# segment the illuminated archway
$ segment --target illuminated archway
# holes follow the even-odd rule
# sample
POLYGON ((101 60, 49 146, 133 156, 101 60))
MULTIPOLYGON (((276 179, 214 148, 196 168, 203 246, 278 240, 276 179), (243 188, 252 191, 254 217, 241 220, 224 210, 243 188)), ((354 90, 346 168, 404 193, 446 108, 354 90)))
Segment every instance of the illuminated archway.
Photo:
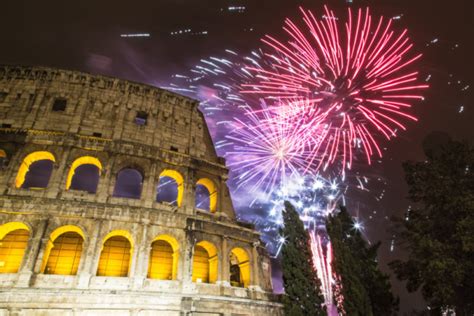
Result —
POLYGON ((175 280, 177 276, 177 269, 179 257, 179 249, 178 242, 172 237, 168 235, 159 235, 153 242, 151 246, 148 274, 147 278, 165 280, 175 280))
POLYGON ((116 230, 111 232, 105 237, 98 265, 97 276, 127 277, 129 273, 131 264, 131 259, 133 252, 133 241, 129 232, 122 230, 116 230))
POLYGON ((113 194, 114 197, 119 197, 135 199, 140 199, 142 190, 143 182, 143 174, 136 169, 132 168, 123 168, 117 175, 116 182, 113 194))
POLYGON ((248 287, 250 284, 250 262, 248 252, 241 248, 235 248, 231 250, 229 257, 230 265, 230 282, 232 286, 243 287, 248 287))
POLYGON ((0 226, 0 274, 9 273, 17 273, 21 265, 28 242, 29 236, 29 230, 28 226, 20 222, 11 222, 0 226))
POLYGON ((184 189, 184 181, 182 175, 178 172, 174 170, 169 169, 165 169, 161 173, 159 177, 159 181, 157 191, 157 199, 156 197, 157 202, 168 202, 173 203, 175 202, 177 206, 182 206, 182 201, 184 189), (169 187, 172 185, 175 185, 176 192, 173 197, 165 196, 166 193, 164 191, 166 186, 169 187))
POLYGON ((49 152, 45 151, 38 151, 30 154, 25 157, 19 169, 15 182, 15 188, 26 188, 35 187, 44 188, 46 187, 52 172, 52 166, 55 161, 55 157, 49 152), (43 174, 37 170, 39 165, 38 162, 45 162, 49 161, 53 163, 47 165, 47 170, 44 170, 43 174), (41 182, 41 186, 36 186, 34 185, 39 182, 41 182), (35 183, 34 178, 36 174, 37 181, 35 183), (28 175, 30 175, 30 181, 25 181, 28 180, 28 175), (34 168, 36 164, 37 168, 34 168), (32 183, 28 183, 31 181, 32 183))
POLYGON ((72 225, 66 225, 58 228, 51 233, 45 252, 41 269, 41 272, 47 274, 76 275, 79 265, 82 253, 84 239, 85 239, 83 231, 79 227, 72 225))
POLYGON ((195 282, 210 283, 214 283, 217 281, 218 265, 218 261, 217 250, 215 246, 211 243, 207 241, 201 241, 195 245, 194 250, 193 262, 192 273, 192 281, 195 282))
POLYGON ((66 182, 66 190, 72 189, 77 190, 84 190, 95 194, 102 169, 102 164, 97 158, 89 156, 84 156, 77 159, 73 162, 68 174, 66 182), (92 167, 92 170, 85 169, 92 167))
POLYGON ((207 178, 202 178, 197 181, 196 186, 196 197, 195 201, 196 205, 196 208, 208 210, 213 213, 216 211, 217 205, 217 189, 213 181, 207 178), (200 192, 199 187, 204 188, 205 192, 200 192))

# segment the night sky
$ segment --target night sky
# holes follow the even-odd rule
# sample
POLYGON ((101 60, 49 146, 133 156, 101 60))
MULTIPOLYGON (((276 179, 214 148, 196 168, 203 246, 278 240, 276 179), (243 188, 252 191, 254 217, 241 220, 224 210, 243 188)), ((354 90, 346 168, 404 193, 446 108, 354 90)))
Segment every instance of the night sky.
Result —
MULTIPOLYGON (((2 17, 0 21, 0 64, 42 65, 107 75, 159 86, 167 86, 173 74, 187 71, 201 59, 222 53, 226 48, 245 54, 261 46, 259 39, 265 34, 280 35, 284 17, 299 18, 298 5, 320 14, 325 3, 338 13, 345 13, 345 7, 371 6, 372 15, 401 16, 394 23, 396 29, 408 28, 410 37, 424 57, 418 65, 422 78, 429 78, 430 88, 426 94, 426 100, 413 109, 420 122, 408 124, 408 130, 392 141, 384 143, 384 158, 371 166, 357 166, 357 171, 374 179, 370 192, 347 197, 353 206, 350 211, 362 219, 368 240, 374 242, 381 239, 380 261, 387 272, 386 263, 404 254, 395 246, 395 251, 390 251, 391 229, 390 216, 403 216, 409 205, 401 164, 405 160, 422 160, 424 156, 421 146, 422 139, 432 131, 445 131, 455 139, 474 140, 474 114, 472 73, 474 69, 474 2, 467 0, 381 0, 363 1, 355 0, 349 5, 346 0, 308 1, 274 0, 222 1, 213 0, 201 1, 185 0, 133 1, 9 1, 2 4, 2 17), (131 33, 149 33, 149 37, 120 37, 131 33), (245 7, 240 10, 228 9, 231 7, 245 7)), ((401 299, 401 310, 423 309, 424 305, 418 294, 407 294, 402 283, 393 282, 394 289, 401 299)), ((247 208, 238 212, 252 212, 247 208)), ((238 200, 238 192, 232 197, 238 200)))

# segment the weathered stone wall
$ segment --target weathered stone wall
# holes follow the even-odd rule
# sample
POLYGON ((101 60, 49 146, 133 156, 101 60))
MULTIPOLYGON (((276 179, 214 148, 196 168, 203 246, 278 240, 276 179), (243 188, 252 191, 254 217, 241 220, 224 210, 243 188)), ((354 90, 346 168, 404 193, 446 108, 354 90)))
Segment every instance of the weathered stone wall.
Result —
POLYGON ((14 315, 90 315, 111 313, 120 315, 281 315, 281 306, 273 299, 269 259, 256 231, 236 221, 226 181, 228 172, 221 158, 217 157, 205 123, 195 101, 157 88, 106 77, 40 67, 20 67, 0 66, 0 147, 6 154, 0 167, 0 223, 21 222, 29 227, 30 235, 27 248, 18 274, 0 274, 0 314, 14 315), (65 225, 75 225, 84 232, 84 243, 77 275, 53 275, 41 273, 41 267, 51 232, 65 225), (113 230, 124 230, 130 234, 133 244, 132 263, 127 277, 99 277, 96 273, 104 237, 113 230), (163 234, 171 236, 179 243, 179 258, 176 280, 148 280, 147 275, 151 244, 156 237, 163 234), (15 178, 25 157, 34 151, 48 151, 56 158, 47 189, 35 190, 16 188, 15 178), (66 177, 76 158, 93 155, 103 166, 96 194, 66 189, 66 177), (216 284, 193 283, 191 279, 194 245, 203 240, 210 242, 217 248, 218 271, 216 284), (179 207, 157 202, 155 198, 159 175, 163 169, 177 170, 184 178, 183 204, 179 207), (144 176, 142 193, 139 199, 112 197, 118 171, 128 166, 139 169, 144 176), (246 288, 230 286, 230 251, 236 247, 244 249, 250 258, 250 285, 246 288), (213 213, 197 209, 194 202, 196 182, 203 177, 211 179, 217 187, 217 210, 213 213), (138 110, 148 114, 146 125, 140 126, 134 122, 138 110), (66 100, 66 111, 51 111, 57 98, 66 100))

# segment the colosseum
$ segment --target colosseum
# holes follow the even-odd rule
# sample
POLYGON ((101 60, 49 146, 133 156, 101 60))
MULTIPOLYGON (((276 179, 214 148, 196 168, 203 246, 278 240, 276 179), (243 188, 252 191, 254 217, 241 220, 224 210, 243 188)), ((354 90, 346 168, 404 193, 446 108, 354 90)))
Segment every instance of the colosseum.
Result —
POLYGON ((228 175, 224 160, 218 157, 197 101, 158 88, 118 79, 72 71, 38 67, 0 66, 0 272, 0 315, 235 315, 282 315, 282 308, 272 293, 270 261, 258 234, 252 225, 237 221, 226 182, 228 175))

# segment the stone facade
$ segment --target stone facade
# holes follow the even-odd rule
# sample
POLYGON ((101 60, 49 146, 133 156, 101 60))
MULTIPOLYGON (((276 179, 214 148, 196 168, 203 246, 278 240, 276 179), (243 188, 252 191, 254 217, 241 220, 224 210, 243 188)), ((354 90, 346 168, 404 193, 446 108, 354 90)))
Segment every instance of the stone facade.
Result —
POLYGON ((258 234, 251 225, 240 223, 236 220, 226 181, 228 172, 222 159, 217 156, 204 119, 198 108, 198 102, 158 88, 117 79, 77 72, 40 67, 2 66, 0 70, 0 151, 0 223, 4 230, 11 223, 21 223, 30 234, 17 273, 0 273, 0 315, 201 315, 282 315, 282 310, 272 293, 270 262, 258 234), (84 235, 78 270, 74 275, 46 274, 43 267, 54 232, 63 227, 74 227, 84 235), (131 245, 128 276, 96 276, 101 254, 107 235, 116 231, 126 232, 131 245), (152 242, 160 235, 171 236, 176 242, 176 273, 170 281, 147 278, 152 242), (31 155, 38 152, 52 153, 54 161, 47 187, 40 189, 22 188, 19 179, 20 168, 31 155), (76 160, 83 156, 93 157, 102 164, 96 193, 67 189, 68 175, 76 160), (204 241, 215 246, 217 263, 214 283, 193 282, 193 257, 196 244, 204 241), (157 185, 163 170, 174 170, 182 176, 182 200, 177 204, 156 201, 157 185), (138 200, 113 196, 118 172, 124 168, 134 168, 143 175, 141 194, 138 200), (195 207, 195 184, 203 177, 215 185, 215 208, 210 212, 195 207), (232 286, 230 282, 231 251, 238 248, 248 257, 245 268, 249 275, 245 286, 232 286))

